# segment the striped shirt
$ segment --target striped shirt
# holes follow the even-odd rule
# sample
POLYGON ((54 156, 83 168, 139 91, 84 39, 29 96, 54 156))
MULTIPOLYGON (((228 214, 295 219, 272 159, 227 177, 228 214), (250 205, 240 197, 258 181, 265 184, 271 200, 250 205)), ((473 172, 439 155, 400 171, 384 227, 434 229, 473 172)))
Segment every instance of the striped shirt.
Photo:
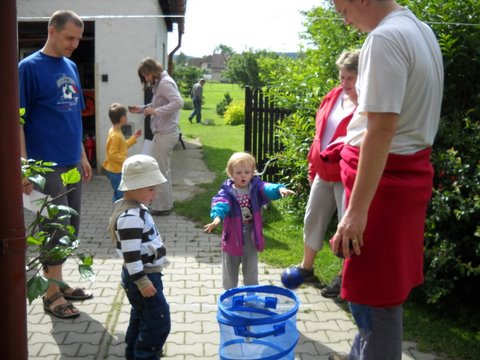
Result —
POLYGON ((133 281, 138 280, 143 277, 150 267, 166 266, 168 262, 166 258, 166 250, 164 246, 163 241, 157 229, 153 219, 148 210, 143 204, 139 204, 139 207, 128 209, 119 215, 116 222, 116 245, 117 253, 123 257, 125 266, 133 281))

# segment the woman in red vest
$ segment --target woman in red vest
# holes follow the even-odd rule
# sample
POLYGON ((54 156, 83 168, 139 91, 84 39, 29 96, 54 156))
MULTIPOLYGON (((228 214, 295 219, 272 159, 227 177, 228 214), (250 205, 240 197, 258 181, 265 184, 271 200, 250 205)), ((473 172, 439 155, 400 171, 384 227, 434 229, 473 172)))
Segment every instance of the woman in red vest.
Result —
MULTIPOLYGON (((316 281, 313 271, 313 265, 316 254, 322 247, 327 229, 335 210, 339 221, 342 217, 344 205, 344 190, 341 182, 339 165, 342 140, 357 104, 357 95, 355 87, 357 76, 359 50, 342 52, 336 62, 337 67, 339 71, 340 85, 329 92, 324 98, 318 109, 316 116, 316 133, 308 155, 308 172, 311 188, 304 219, 304 254, 302 262, 297 267, 306 282, 316 281)), ((341 277, 337 276, 329 286, 322 290, 322 295, 328 297, 335 297, 339 294, 341 277)))

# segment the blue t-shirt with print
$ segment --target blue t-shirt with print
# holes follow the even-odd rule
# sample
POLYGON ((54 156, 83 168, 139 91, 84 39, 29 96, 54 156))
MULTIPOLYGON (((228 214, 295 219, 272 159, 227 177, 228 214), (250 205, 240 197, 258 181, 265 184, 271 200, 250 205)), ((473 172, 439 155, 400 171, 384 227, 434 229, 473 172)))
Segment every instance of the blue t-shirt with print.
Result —
POLYGON ((81 113, 85 106, 77 68, 74 62, 64 57, 52 57, 38 51, 19 62, 19 69, 20 106, 26 109, 24 127, 27 156, 36 160, 52 161, 61 166, 70 166, 79 164, 81 157, 83 129, 81 113))

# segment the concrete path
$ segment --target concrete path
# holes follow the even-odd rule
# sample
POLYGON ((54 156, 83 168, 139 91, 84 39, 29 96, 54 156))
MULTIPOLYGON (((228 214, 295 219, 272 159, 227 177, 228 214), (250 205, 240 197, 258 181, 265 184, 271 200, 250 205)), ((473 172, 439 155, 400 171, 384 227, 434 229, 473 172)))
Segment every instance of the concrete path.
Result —
MULTIPOLYGON (((69 259, 64 268, 65 279, 71 284, 91 289, 95 298, 76 305, 82 312, 79 318, 72 320, 60 320, 44 313, 41 301, 37 300, 27 307, 29 347, 29 359, 67 360, 72 359, 124 359, 124 336, 128 323, 130 307, 123 291, 119 284, 122 262, 114 253, 106 227, 112 208, 111 199, 112 191, 106 177, 98 175, 85 187, 82 203, 81 246, 89 249, 95 254, 94 269, 97 275, 94 283, 79 282, 76 260, 69 259)), ((154 217, 165 240, 171 265, 165 272, 164 280, 165 294, 171 310, 172 329, 165 348, 166 358, 171 360, 198 359, 218 359, 219 329, 216 318, 218 296, 222 293, 219 236, 204 233, 200 225, 173 214, 165 217, 154 217)), ((357 330, 349 315, 334 302, 321 296, 319 290, 313 287, 303 287, 296 292, 302 302, 297 317, 297 327, 300 333, 300 340, 295 350, 295 360, 326 359, 332 351, 347 352, 357 330)), ((189 141, 186 150, 179 149, 174 152, 173 167, 175 200, 185 199, 199 190, 194 186, 201 182, 210 182, 214 177, 204 166, 200 145, 189 141)), ((261 263, 259 270, 261 283, 281 286, 280 275, 282 270, 261 263)), ((439 359, 433 355, 418 352, 414 343, 404 342, 404 359, 430 360, 439 359)), ((32 219, 31 214, 26 213, 26 224, 32 219)))

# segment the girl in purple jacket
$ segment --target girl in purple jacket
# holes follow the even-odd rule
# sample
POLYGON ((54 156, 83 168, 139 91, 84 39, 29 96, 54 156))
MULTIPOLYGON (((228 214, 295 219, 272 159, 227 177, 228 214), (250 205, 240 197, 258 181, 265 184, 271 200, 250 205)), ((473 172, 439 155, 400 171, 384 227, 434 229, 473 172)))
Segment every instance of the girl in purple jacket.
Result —
POLYGON ((204 227, 204 231, 209 233, 224 220, 222 236, 222 263, 223 285, 225 290, 236 287, 238 282, 238 275, 240 263, 242 264, 242 269, 244 285, 258 285, 258 252, 264 250, 264 243, 261 210, 262 206, 269 202, 295 193, 283 185, 263 182, 256 174, 256 164, 253 156, 243 152, 237 152, 232 155, 227 163, 226 172, 229 177, 223 184, 218 193, 212 198, 212 206, 210 215, 213 221, 204 227))

